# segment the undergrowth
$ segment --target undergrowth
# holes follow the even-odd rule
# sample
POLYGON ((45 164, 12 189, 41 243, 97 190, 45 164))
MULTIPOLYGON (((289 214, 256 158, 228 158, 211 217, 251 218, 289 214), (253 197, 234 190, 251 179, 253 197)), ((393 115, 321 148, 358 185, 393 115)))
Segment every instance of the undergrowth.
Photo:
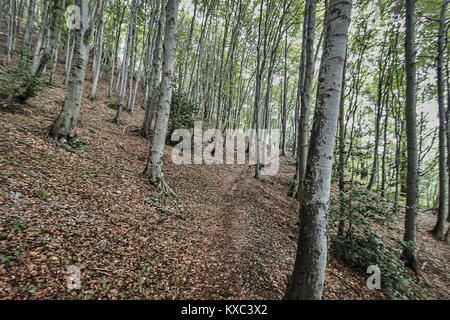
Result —
POLYGON ((362 188, 357 184, 346 183, 346 191, 342 195, 342 199, 331 198, 329 225, 329 238, 330 248, 335 257, 344 262, 347 266, 365 274, 368 267, 372 265, 377 265, 381 272, 381 290, 392 299, 421 299, 425 297, 425 292, 417 283, 416 277, 409 272, 400 258, 402 250, 405 244, 401 239, 394 237, 390 238, 396 245, 389 243, 373 229, 376 225, 380 226, 385 230, 390 229, 392 224, 392 211, 386 200, 362 188), (339 223, 343 226, 341 234, 337 231, 339 223), (344 207, 340 211, 340 205, 344 207))

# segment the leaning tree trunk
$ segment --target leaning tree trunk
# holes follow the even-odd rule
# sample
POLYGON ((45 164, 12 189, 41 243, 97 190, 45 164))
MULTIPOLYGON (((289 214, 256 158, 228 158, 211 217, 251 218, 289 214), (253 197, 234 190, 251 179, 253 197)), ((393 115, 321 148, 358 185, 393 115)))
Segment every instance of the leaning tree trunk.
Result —
POLYGON ((157 120, 155 128, 155 133, 153 138, 147 165, 144 173, 152 185, 157 189, 167 194, 174 195, 173 191, 168 187, 164 180, 162 169, 163 165, 163 156, 170 112, 172 92, 172 88, 176 47, 177 24, 178 16, 178 0, 168 0, 166 10, 166 17, 162 74, 161 88, 159 100, 159 106, 157 120))
MULTIPOLYGON (((98 15, 98 9, 90 22, 89 19, 89 7, 88 0, 76 0, 76 4, 81 10, 81 29, 75 30, 75 34, 73 54, 73 60, 71 66, 65 101, 61 112, 56 120, 52 125, 49 133, 51 137, 63 145, 74 140, 76 136, 76 127, 81 105, 87 62, 89 54, 89 40, 92 26, 98 15)), ((101 5, 104 5, 103 0, 101 5)))
POLYGON ((443 0, 439 26, 438 41, 437 72, 438 101, 439 117, 439 200, 438 215, 436 224, 432 230, 433 235, 439 240, 443 240, 445 231, 445 223, 447 211, 447 183, 446 160, 446 128, 446 120, 444 100, 444 81, 443 68, 444 46, 444 32, 446 16, 446 9, 448 0, 443 0))
POLYGON ((301 211, 302 215, 296 259, 292 279, 285 295, 285 299, 321 299, 322 295, 327 257, 327 214, 330 194, 332 163, 342 86, 342 78, 352 6, 352 0, 331 0, 327 15, 326 33, 319 78, 316 107, 306 170, 304 187, 301 199, 301 211))
POLYGON ((406 102, 405 111, 407 144, 407 172, 406 195, 405 229, 404 240, 408 244, 403 251, 403 258, 408 266, 417 272, 418 268, 415 250, 416 242, 417 197, 418 191, 417 185, 418 175, 417 140, 416 125, 416 54, 414 46, 415 41, 414 22, 414 18, 415 0, 406 0, 406 15, 405 54, 405 66, 407 78, 406 91, 406 102))

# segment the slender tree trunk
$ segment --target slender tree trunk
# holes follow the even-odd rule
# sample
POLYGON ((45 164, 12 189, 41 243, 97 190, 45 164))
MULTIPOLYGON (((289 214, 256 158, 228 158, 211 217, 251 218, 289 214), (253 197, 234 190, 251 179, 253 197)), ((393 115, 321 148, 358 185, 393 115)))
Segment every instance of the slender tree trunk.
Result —
POLYGON ((97 36, 95 40, 95 45, 96 47, 94 59, 94 68, 92 84, 91 91, 88 99, 95 100, 96 92, 100 75, 100 71, 102 66, 103 42, 104 26, 104 22, 105 6, 103 6, 99 19, 99 23, 97 31, 97 36))
POLYGON ((194 0, 194 10, 193 17, 191 21, 190 29, 189 34, 188 41, 187 45, 185 62, 183 74, 182 72, 181 77, 182 78, 181 85, 181 92, 184 92, 185 88, 185 84, 187 76, 188 70, 188 64, 190 60, 191 47, 194 27, 196 18, 197 8, 197 4, 198 0, 194 0))
POLYGON ((416 245, 416 224, 417 214, 418 174, 417 145, 416 122, 416 62, 415 41, 414 20, 415 0, 406 0, 406 23, 405 46, 405 64, 407 80, 406 89, 406 100, 405 113, 406 125, 407 147, 407 169, 406 200, 405 229, 404 240, 408 245, 403 252, 403 258, 409 267, 418 272, 418 267, 415 249, 416 245))
POLYGON ((35 16, 35 8, 36 0, 30 0, 28 8, 28 13, 27 20, 22 48, 21 59, 21 65, 24 66, 29 58, 31 47, 31 39, 33 28, 35 16))
POLYGON ((176 50, 177 21, 178 19, 178 0, 168 0, 166 10, 166 16, 164 44, 164 50, 161 87, 159 102, 158 114, 153 138, 147 165, 144 173, 152 185, 159 190, 167 194, 174 194, 172 190, 165 183, 162 170, 163 166, 163 155, 170 113, 175 56, 176 50))
POLYGON ((327 259, 327 214, 330 194, 333 151, 335 144, 345 56, 352 6, 352 0, 331 0, 327 16, 326 32, 318 85, 317 100, 312 131, 303 192, 301 199, 301 211, 300 230, 295 264, 292 278, 285 295, 285 299, 321 299, 322 295, 327 259))
POLYGON ((444 80, 443 69, 444 47, 444 32, 446 16, 446 11, 448 0, 443 0, 443 3, 440 18, 438 40, 437 71, 438 102, 439 116, 439 202, 438 215, 436 224, 432 230, 433 235, 439 240, 443 240, 444 238, 446 216, 448 207, 447 198, 447 184, 446 157, 447 152, 446 147, 446 121, 444 97, 444 80))
POLYGON ((297 87, 296 106, 295 113, 294 148, 294 153, 297 158, 296 168, 296 172, 294 180, 294 183, 292 187, 291 194, 293 197, 297 198, 299 193, 300 173, 300 156, 298 152, 300 149, 298 138, 299 137, 300 117, 301 98, 304 87, 305 78, 306 56, 307 47, 308 27, 308 22, 309 16, 306 10, 310 7, 306 4, 304 15, 302 35, 302 41, 301 56, 300 60, 298 82, 297 87))
POLYGON ((305 65, 305 77, 303 89, 301 96, 300 116, 298 134, 298 145, 299 149, 298 151, 299 165, 298 172, 299 170, 298 179, 298 198, 301 197, 306 168, 308 145, 309 110, 311 97, 312 85, 314 74, 314 45, 316 22, 315 24, 316 6, 317 0, 310 0, 306 2, 306 10, 305 15, 308 15, 307 22, 308 20, 307 31, 305 65))
POLYGON ((340 99, 339 112, 339 153, 338 171, 339 181, 339 201, 340 219, 338 225, 338 235, 342 236, 344 232, 345 226, 346 203, 345 198, 345 169, 346 165, 345 158, 345 102, 346 77, 346 73, 347 59, 348 48, 347 46, 344 64, 344 70, 342 76, 341 101, 340 99))
POLYGON ((149 81, 149 89, 145 115, 142 132, 144 137, 149 138, 150 134, 151 124, 153 120, 154 111, 158 106, 160 93, 159 88, 161 77, 161 68, 162 60, 161 62, 162 40, 164 24, 164 20, 166 15, 165 8, 165 0, 161 4, 161 10, 155 42, 154 47, 152 66, 149 81))
MULTIPOLYGON (((117 29, 115 39, 114 51, 113 56, 110 78, 110 81, 108 91, 108 97, 111 97, 113 86, 115 72, 117 60, 118 53, 118 49, 120 38, 120 33, 126 7, 124 5, 121 16, 120 21, 118 19, 117 29)), ((120 1, 118 4, 118 12, 120 12, 120 1)))
POLYGON ((13 46, 15 37, 16 19, 15 20, 16 12, 16 1, 14 0, 9 0, 9 7, 8 28, 7 49, 7 60, 8 64, 11 64, 12 62, 13 46))
POLYGON ((288 32, 286 32, 285 37, 285 42, 284 63, 284 67, 283 90, 282 104, 281 125, 282 129, 281 148, 281 155, 285 157, 287 156, 286 153, 286 139, 287 119, 287 100, 288 82, 288 78, 287 74, 288 72, 287 61, 287 57, 289 49, 289 47, 287 43, 287 40, 288 32))
POLYGON ((134 21, 135 21, 134 17, 136 13, 137 3, 133 0, 131 9, 126 42, 126 48, 122 64, 120 84, 119 101, 117 110, 115 118, 114 117, 113 122, 118 124, 121 122, 121 118, 123 110, 123 103, 124 103, 127 86, 127 80, 129 64, 131 45, 133 34, 134 21))

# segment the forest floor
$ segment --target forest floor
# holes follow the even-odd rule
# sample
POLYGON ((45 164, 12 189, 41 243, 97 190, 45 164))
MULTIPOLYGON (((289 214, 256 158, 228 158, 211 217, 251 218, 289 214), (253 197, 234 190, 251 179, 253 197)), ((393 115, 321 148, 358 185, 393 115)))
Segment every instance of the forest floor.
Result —
MULTIPOLYGON (((252 168, 246 165, 193 165, 177 166, 170 161, 171 147, 166 147, 164 171, 167 182, 181 198, 178 202, 170 200, 162 206, 155 199, 155 193, 141 174, 145 166, 150 143, 135 132, 142 122, 143 112, 139 107, 132 115, 125 112, 120 126, 111 123, 116 111, 108 107, 105 83, 100 83, 98 99, 94 102, 84 99, 77 132, 82 142, 77 154, 60 149, 47 136, 47 129, 58 114, 63 103, 65 90, 61 78, 57 77, 55 86, 46 88, 20 112, 0 111, 0 299, 281 299, 285 289, 289 272, 293 269, 298 232, 297 219, 297 203, 286 195, 295 170, 293 159, 283 157, 279 172, 276 176, 255 180, 252 168), (67 268, 72 265, 81 267, 81 290, 67 290, 67 268)), ((434 240, 428 232, 435 220, 434 215, 420 213, 418 218, 420 251, 419 258, 424 274, 434 287, 429 293, 429 299, 449 299, 449 245, 434 240)), ((324 299, 388 299, 381 291, 367 289, 366 276, 351 269, 329 255, 324 292, 324 299)), ((400 215, 396 221, 400 229, 402 224, 400 215)), ((84 95, 89 94, 88 80, 84 95)))

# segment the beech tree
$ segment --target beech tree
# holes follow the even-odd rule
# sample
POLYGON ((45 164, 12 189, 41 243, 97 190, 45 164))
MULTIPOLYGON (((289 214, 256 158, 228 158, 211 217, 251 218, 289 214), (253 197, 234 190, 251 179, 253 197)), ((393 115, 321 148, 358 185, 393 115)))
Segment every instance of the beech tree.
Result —
POLYGON ((151 184, 158 190, 162 192, 173 196, 175 194, 167 184, 164 179, 163 172, 163 156, 171 105, 173 76, 174 70, 178 16, 178 0, 167 0, 164 40, 164 52, 163 59, 161 87, 158 102, 158 113, 155 128, 155 132, 153 137, 147 164, 144 173, 151 184))
POLYGON ((56 140, 62 145, 66 145, 74 140, 76 136, 76 127, 81 106, 86 71, 86 67, 90 49, 89 45, 92 29, 105 3, 105 0, 95 2, 91 10, 89 8, 89 0, 76 0, 76 4, 80 9, 80 28, 75 31, 75 35, 72 62, 68 79, 68 86, 64 105, 59 115, 51 127, 49 133, 52 138, 56 140))
POLYGON ((332 160, 342 87, 342 78, 352 7, 352 0, 331 0, 328 8, 326 22, 326 31, 319 78, 316 107, 315 111, 305 175, 305 180, 300 208, 301 216, 296 259, 293 274, 285 295, 285 299, 321 299, 322 295, 327 257, 327 214, 330 192, 332 160))

